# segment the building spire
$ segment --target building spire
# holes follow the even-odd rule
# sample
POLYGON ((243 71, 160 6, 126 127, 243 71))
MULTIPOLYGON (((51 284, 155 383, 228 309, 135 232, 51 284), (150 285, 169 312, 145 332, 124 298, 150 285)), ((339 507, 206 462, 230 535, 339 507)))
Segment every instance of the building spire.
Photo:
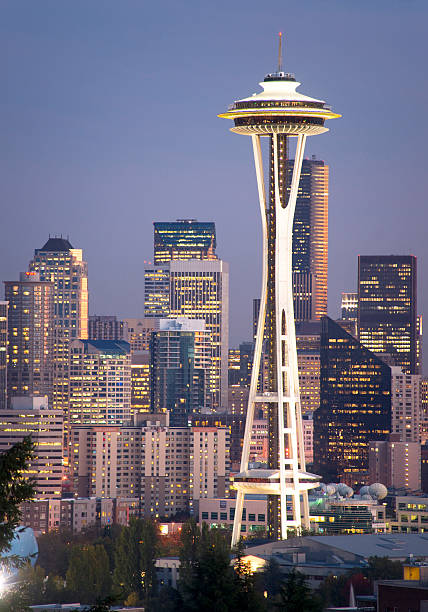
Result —
POLYGON ((282 32, 279 32, 279 39, 278 58, 278 72, 282 72, 282 32))

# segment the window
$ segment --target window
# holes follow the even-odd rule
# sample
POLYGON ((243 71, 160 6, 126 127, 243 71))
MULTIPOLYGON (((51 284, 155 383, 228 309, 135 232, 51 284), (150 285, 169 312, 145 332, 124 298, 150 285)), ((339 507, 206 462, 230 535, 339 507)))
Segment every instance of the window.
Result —
POLYGON ((227 512, 221 512, 220 515, 220 520, 227 520, 227 512))
POLYGON ((218 520, 218 512, 211 512, 211 520, 218 520))
POLYGON ((255 518, 255 513, 249 513, 248 518, 249 521, 253 521, 257 520, 255 518))
POLYGON ((265 522, 265 514, 258 514, 258 522, 265 522))
POLYGON ((208 520, 208 512, 202 512, 202 520, 208 520))

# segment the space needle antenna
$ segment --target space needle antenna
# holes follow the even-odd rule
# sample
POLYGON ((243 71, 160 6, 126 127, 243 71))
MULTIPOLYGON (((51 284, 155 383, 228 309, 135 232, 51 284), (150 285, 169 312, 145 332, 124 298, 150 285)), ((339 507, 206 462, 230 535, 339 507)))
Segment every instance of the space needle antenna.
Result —
POLYGON ((278 72, 282 72, 282 63, 283 65, 282 58, 282 32, 279 32, 279 39, 278 58, 278 72))

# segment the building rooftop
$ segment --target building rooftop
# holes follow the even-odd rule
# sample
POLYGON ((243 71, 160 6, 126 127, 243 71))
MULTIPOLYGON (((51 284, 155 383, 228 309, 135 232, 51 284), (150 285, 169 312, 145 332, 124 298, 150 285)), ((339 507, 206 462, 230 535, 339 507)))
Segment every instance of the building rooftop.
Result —
POLYGON ((428 533, 413 534, 371 534, 308 536, 300 538, 291 538, 287 540, 276 542, 269 542, 257 545, 253 547, 248 546, 247 550, 250 554, 267 556, 288 554, 289 549, 295 551, 311 549, 316 555, 320 561, 325 562, 326 556, 333 554, 347 563, 353 559, 363 564, 370 556, 385 557, 398 560, 404 560, 410 557, 428 558, 428 533))
POLYGON ((308 536, 307 540, 316 540, 321 544, 343 550, 358 555, 367 559, 372 556, 395 558, 397 559, 406 558, 411 555, 419 557, 428 557, 428 533, 413 534, 366 534, 344 535, 320 536, 308 536))
POLYGON ((38 251, 57 252, 64 252, 74 248, 69 241, 69 240, 61 237, 59 238, 56 237, 54 238, 49 237, 48 241, 45 244, 41 249, 38 249, 38 251))
POLYGON ((123 355, 130 353, 130 345, 128 342, 121 340, 116 341, 110 340, 80 340, 85 346, 86 351, 90 346, 94 348, 103 353, 123 355))

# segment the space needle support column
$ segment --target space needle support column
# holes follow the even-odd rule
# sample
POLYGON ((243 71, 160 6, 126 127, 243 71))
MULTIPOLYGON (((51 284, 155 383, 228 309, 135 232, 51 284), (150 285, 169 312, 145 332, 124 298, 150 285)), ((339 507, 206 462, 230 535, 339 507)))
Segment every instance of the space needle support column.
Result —
POLYGON ((286 539, 288 527, 301 528, 301 518, 299 468, 299 457, 303 452, 303 448, 299 448, 297 436, 297 414, 300 410, 300 403, 294 315, 292 274, 292 233, 295 208, 306 138, 303 133, 298 136, 293 172, 288 201, 281 203, 279 184, 278 134, 273 132, 275 199, 275 223, 276 227, 275 246, 275 299, 276 345, 277 395, 279 449, 280 502, 281 514, 280 528, 282 539, 286 539), (293 517, 290 522, 287 517, 287 495, 292 497, 293 517), (293 483, 292 492, 287 484, 287 472, 293 483))
MULTIPOLYGON (((248 469, 251 438, 253 427, 254 415, 261 360, 265 327, 268 277, 268 235, 266 213, 266 197, 260 136, 252 135, 252 141, 258 189, 262 228, 262 287, 253 362, 247 410, 246 421, 240 469, 241 473, 248 469)), ((232 546, 236 545, 240 538, 244 496, 244 492, 238 491, 237 495, 232 536, 232 546)))

